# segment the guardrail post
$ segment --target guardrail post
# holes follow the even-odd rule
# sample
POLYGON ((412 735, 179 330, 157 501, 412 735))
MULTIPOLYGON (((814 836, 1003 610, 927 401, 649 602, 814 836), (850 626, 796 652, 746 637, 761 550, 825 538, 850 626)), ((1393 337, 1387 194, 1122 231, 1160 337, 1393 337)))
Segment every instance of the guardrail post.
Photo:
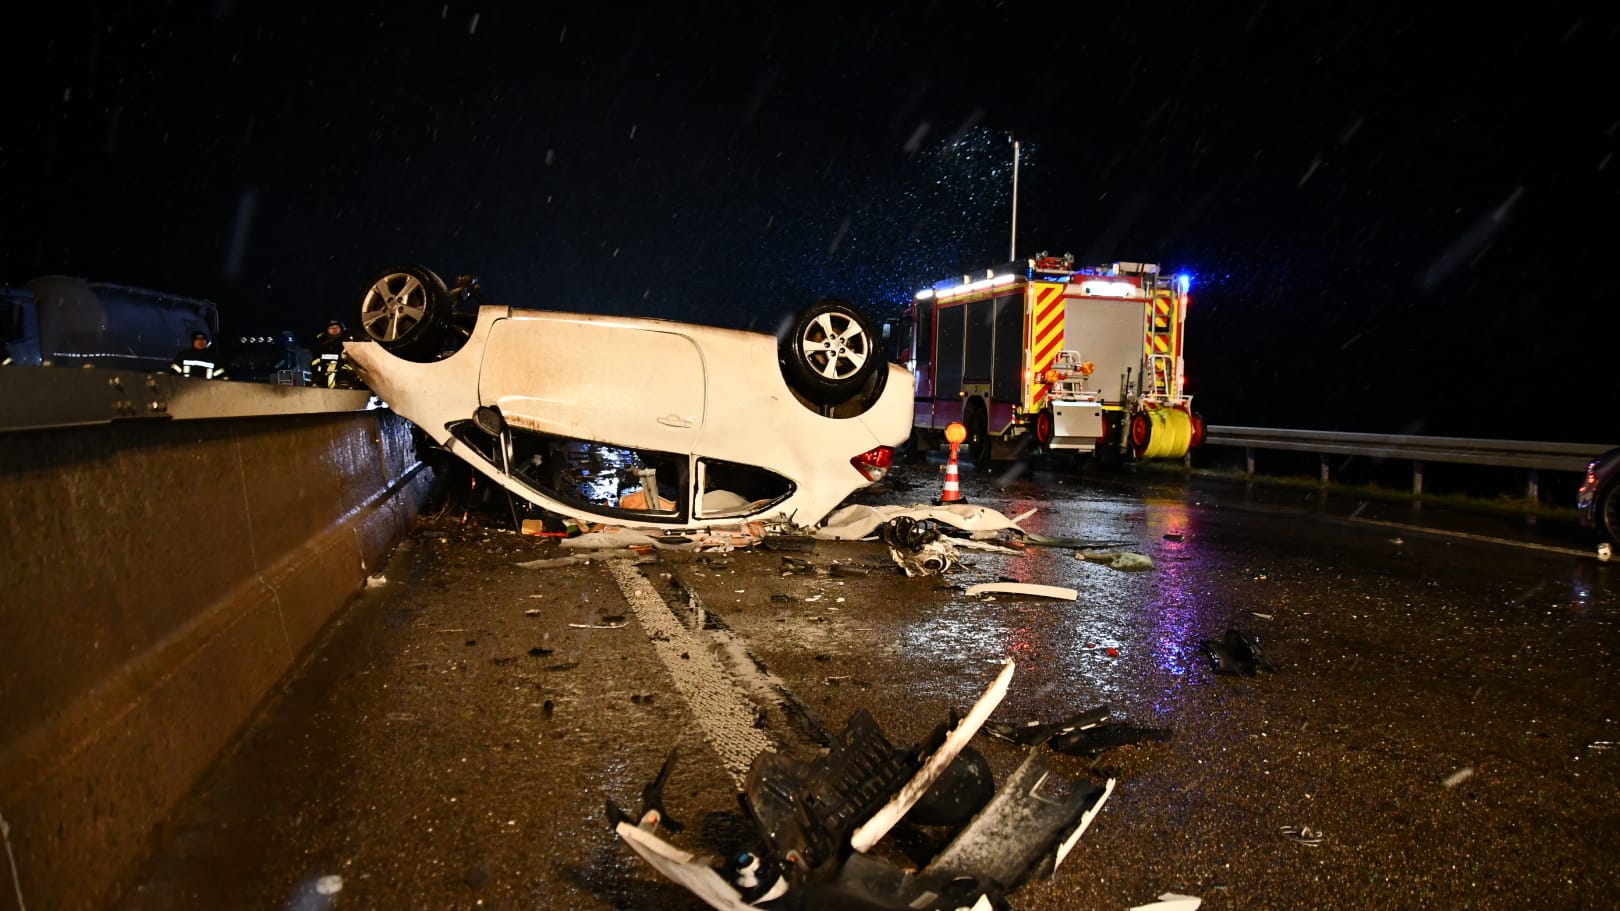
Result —
POLYGON ((1528 471, 1527 496, 1531 501, 1539 501, 1539 475, 1538 470, 1533 468, 1528 471))
POLYGON ((1414 496, 1421 497, 1423 490, 1424 468, 1424 462, 1415 460, 1412 463, 1412 492, 1414 496))
POLYGON ((1330 471, 1328 458, 1326 454, 1319 454, 1319 479, 1321 486, 1327 486, 1330 481, 1330 471))
POLYGON ((1251 447, 1245 447, 1246 474, 1250 478, 1255 477, 1255 462, 1254 449, 1251 447))

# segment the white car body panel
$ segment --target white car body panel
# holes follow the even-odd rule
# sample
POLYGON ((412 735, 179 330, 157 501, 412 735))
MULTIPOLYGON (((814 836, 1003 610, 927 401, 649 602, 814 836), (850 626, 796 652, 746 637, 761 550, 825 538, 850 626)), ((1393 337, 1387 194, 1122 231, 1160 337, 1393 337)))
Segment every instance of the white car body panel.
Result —
POLYGON ((652 528, 700 528, 756 519, 781 519, 802 527, 816 524, 856 490, 870 483, 850 460, 879 446, 898 446, 910 436, 913 376, 899 365, 879 364, 890 372, 882 393, 863 415, 829 419, 802 404, 781 376, 776 338, 767 334, 659 320, 482 306, 469 339, 457 352, 439 361, 420 363, 397 358, 376 342, 348 342, 344 348, 364 381, 388 406, 417 425, 434 440, 507 489, 550 512, 584 521, 652 528), (447 424, 468 420, 480 405, 498 406, 508 426, 618 447, 690 456, 688 515, 678 520, 656 516, 612 517, 556 500, 514 478, 449 432, 447 424), (723 515, 704 515, 697 493, 699 457, 761 468, 790 480, 795 488, 786 499, 753 513, 726 510, 723 515))

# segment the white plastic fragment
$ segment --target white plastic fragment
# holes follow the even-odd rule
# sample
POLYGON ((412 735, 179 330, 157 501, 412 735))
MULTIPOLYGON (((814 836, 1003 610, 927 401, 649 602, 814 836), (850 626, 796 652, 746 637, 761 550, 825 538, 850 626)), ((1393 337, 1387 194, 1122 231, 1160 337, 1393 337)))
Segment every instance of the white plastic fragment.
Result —
POLYGON ((850 844, 855 851, 865 853, 879 841, 922 797, 978 731, 1005 696, 1015 668, 1015 661, 1007 659, 998 675, 974 705, 923 764, 919 771, 876 812, 851 835, 850 844))
POLYGON ((583 563, 589 563, 592 559, 589 555, 581 554, 576 554, 568 556, 520 562, 514 565, 526 569, 544 569, 555 568, 583 563))
POLYGON ((1195 911, 1201 906, 1201 898, 1168 892, 1160 895, 1157 901, 1149 904, 1134 906, 1128 911, 1195 911))
POLYGON ((641 857, 666 877, 681 885, 718 911, 758 911, 742 900, 741 895, 711 867, 695 860, 694 855, 677 848, 650 832, 644 831, 626 821, 620 821, 615 828, 616 833, 641 857))
POLYGON ((1103 793, 1083 815, 1079 824, 1071 834, 1057 848, 1050 873, 1054 874, 1106 803, 1113 791, 1116 783, 1116 778, 1108 778, 1103 793))
POLYGON ((26 911, 26 905, 24 900, 16 863, 9 838, 10 825, 0 813, 0 840, 3 840, 10 869, 19 911, 26 911))
POLYGON ((366 588, 374 588, 386 585, 388 581, 385 575, 379 573, 367 577, 365 585, 366 588))
POLYGON ((1288 825, 1279 827, 1280 834, 1287 839, 1308 847, 1319 847, 1325 839, 1324 833, 1306 826, 1294 826, 1288 825))
POLYGON ((343 887, 343 878, 339 875, 327 875, 319 878, 315 885, 316 892, 321 895, 334 895, 341 891, 343 887))
POLYGON ((1442 783, 1448 789, 1454 788, 1466 781, 1473 776, 1475 770, 1471 767, 1465 767, 1456 771, 1444 779, 1442 783))
POLYGON ((986 507, 959 503, 932 507, 922 506, 872 506, 861 504, 846 506, 832 513, 814 533, 818 539, 857 540, 876 534, 878 527, 899 516, 906 516, 920 521, 934 520, 968 532, 974 537, 993 537, 1001 530, 1022 531, 1013 519, 986 507))
POLYGON ((1076 589, 1064 587, 1027 583, 985 583, 969 587, 965 594, 972 596, 987 594, 1017 594, 1047 597, 1064 600, 1077 600, 1078 594, 1076 589))

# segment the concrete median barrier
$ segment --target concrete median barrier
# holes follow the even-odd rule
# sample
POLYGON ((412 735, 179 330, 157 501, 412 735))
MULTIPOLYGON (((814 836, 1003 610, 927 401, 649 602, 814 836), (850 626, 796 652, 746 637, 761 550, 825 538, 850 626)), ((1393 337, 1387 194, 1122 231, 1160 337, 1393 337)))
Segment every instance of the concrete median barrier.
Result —
POLYGON ((150 849, 164 819, 220 754, 413 522, 432 476, 417 460, 409 423, 384 409, 199 420, 146 421, 0 433, 0 635, 0 803, 21 895, 0 889, 0 910, 24 898, 29 908, 98 909, 112 901, 150 849))

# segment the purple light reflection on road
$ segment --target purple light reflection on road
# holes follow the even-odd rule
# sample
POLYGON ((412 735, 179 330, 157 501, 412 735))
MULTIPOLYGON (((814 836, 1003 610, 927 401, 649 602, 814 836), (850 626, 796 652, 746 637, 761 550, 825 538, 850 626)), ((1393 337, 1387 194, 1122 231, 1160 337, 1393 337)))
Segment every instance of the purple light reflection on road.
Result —
POLYGON ((1204 663, 1197 644, 1200 639, 1217 636, 1225 622, 1209 616, 1214 600, 1208 586, 1215 564, 1199 534, 1198 513, 1183 501, 1163 498, 1146 500, 1146 528, 1160 543, 1154 573, 1155 596, 1145 605, 1148 632, 1157 669, 1168 675, 1162 699, 1155 702, 1155 711, 1162 715, 1171 712, 1176 697, 1198 679, 1196 671, 1204 663), (1166 540, 1165 535, 1176 535, 1180 540, 1166 540))

